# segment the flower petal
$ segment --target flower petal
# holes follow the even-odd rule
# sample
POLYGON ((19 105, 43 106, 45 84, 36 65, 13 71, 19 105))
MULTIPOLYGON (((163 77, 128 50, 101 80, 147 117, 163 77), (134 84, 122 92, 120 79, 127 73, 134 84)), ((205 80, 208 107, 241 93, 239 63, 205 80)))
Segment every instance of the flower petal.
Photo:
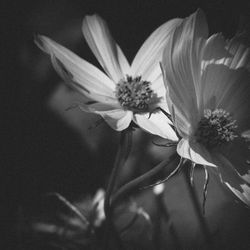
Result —
POLYGON ((200 92, 200 75, 201 71, 200 52, 202 43, 208 34, 207 24, 203 12, 199 10, 181 23, 169 37, 163 55, 162 63, 164 72, 165 84, 168 89, 170 98, 176 110, 176 115, 180 114, 194 126, 198 121, 200 119, 199 114, 198 100, 200 92))
POLYGON ((64 80, 81 93, 95 100, 101 100, 109 102, 117 102, 114 94, 115 86, 114 82, 98 69, 86 61, 82 59, 64 47, 60 45, 54 41, 44 36, 38 36, 35 41, 38 46, 46 53, 50 54, 52 61, 53 65, 58 73, 64 80), (97 97, 100 96, 100 98, 97 97))
POLYGON ((110 78, 112 78, 114 82, 118 82, 129 70, 129 65, 126 58, 121 50, 112 37, 105 21, 101 17, 97 15, 91 16, 86 16, 83 21, 82 28, 83 34, 88 44, 98 61, 110 78))
POLYGON ((142 76, 142 78, 148 81, 152 81, 156 79, 161 73, 160 69, 159 64, 161 60, 162 54, 166 41, 166 39, 176 26, 180 24, 181 19, 172 19, 162 25, 153 32, 147 39, 139 50, 134 59, 131 66, 132 70, 132 75, 137 76, 142 76))
POLYGON ((250 92, 250 87, 249 83, 250 75, 249 71, 250 61, 250 49, 245 46, 240 44, 237 39, 233 39, 225 46, 230 55, 221 60, 208 65, 204 71, 202 76, 204 105, 208 106, 212 104, 214 108, 222 108, 231 113, 236 120, 240 131, 243 130, 249 129, 250 117, 249 113, 250 107, 250 102, 249 98, 250 92))
POLYGON ((250 187, 248 185, 244 184, 239 184, 238 188, 235 188, 232 186, 227 182, 225 182, 226 186, 242 201, 247 205, 250 207, 250 187))
POLYGON ((201 58, 202 62, 207 62, 205 61, 211 62, 211 61, 215 62, 218 60, 225 59, 233 57, 232 56, 226 47, 227 47, 227 43, 225 39, 220 32, 211 36, 205 41, 204 42, 202 50, 201 58))
POLYGON ((157 94, 157 97, 163 99, 160 101, 166 102, 166 89, 164 84, 163 79, 164 78, 160 77, 158 79, 152 82, 150 86, 154 93, 157 94))
POLYGON ((127 60, 127 59, 123 53, 123 52, 119 46, 117 44, 117 54, 120 67, 124 77, 124 75, 131 75, 131 68, 127 60))
POLYGON ((143 129, 148 132, 162 137, 169 140, 174 141, 178 141, 178 138, 172 127, 170 126, 171 122, 162 112, 156 112, 158 113, 153 113, 149 118, 149 113, 145 114, 135 114, 134 116, 134 120, 136 124, 137 124, 143 129))
POLYGON ((97 103, 98 104, 86 105, 80 105, 80 107, 83 111, 97 114, 101 115, 106 122, 107 122, 110 127, 117 131, 121 131, 127 128, 130 124, 132 120, 133 113, 131 111, 127 111, 120 109, 114 109, 110 106, 97 103))
POLYGON ((227 49, 233 56, 224 61, 224 64, 230 67, 231 68, 235 69, 243 67, 247 68, 249 71, 250 67, 250 48, 249 48, 242 44, 236 39, 238 38, 232 38, 228 43, 227 49))
MULTIPOLYGON (((246 204, 250 207, 250 187, 246 182, 245 178, 242 178, 239 174, 235 168, 228 159, 221 154, 217 153, 214 157, 217 166, 221 176, 222 181, 226 184, 226 185, 234 194, 246 204)), ((250 181, 250 172, 248 178, 250 181)))
MULTIPOLYGON (((201 50, 201 72, 202 76, 201 81, 201 89, 198 103, 201 110, 203 110, 210 107, 207 106, 211 104, 215 106, 215 101, 212 94, 212 99, 210 93, 207 91, 211 91, 213 93, 222 85, 220 84, 210 87, 210 85, 214 83, 205 80, 208 76, 209 70, 207 70, 208 65, 213 64, 223 64, 227 59, 232 57, 232 56, 226 48, 227 44, 224 38, 221 34, 214 34, 205 41, 201 50)), ((215 73, 210 76, 215 77, 215 73)))
POLYGON ((207 41, 204 49, 206 56, 203 55, 203 60, 209 60, 202 64, 207 66, 203 68, 202 79, 202 90, 205 108, 211 108, 207 106, 212 105, 216 108, 221 107, 234 114, 237 121, 241 123, 242 118, 245 119, 250 107, 250 102, 248 97, 250 93, 249 79, 250 75, 247 69, 248 69, 250 62, 250 50, 235 39, 230 40, 230 42, 226 42, 220 35, 215 35, 207 41), (224 59, 216 61, 214 59, 219 59, 219 53, 223 57, 224 53, 224 59))
POLYGON ((204 107, 210 109, 221 108, 225 110, 231 114, 236 121, 240 131, 243 131, 249 128, 250 117, 249 113, 250 107, 250 101, 249 97, 250 93, 250 83, 249 85, 250 73, 246 69, 242 68, 236 69, 232 69, 222 64, 209 64, 206 68, 202 77, 203 87, 203 91, 204 107))
POLYGON ((124 130, 124 129, 128 128, 132 120, 132 117, 133 115, 131 111, 126 111, 119 109, 115 109, 117 110, 112 110, 108 112, 96 112, 96 113, 100 114, 103 118, 109 125, 109 126, 115 130, 120 131, 124 130))
POLYGON ((197 143, 188 141, 189 140, 183 139, 178 143, 177 148, 177 153, 183 158, 188 159, 197 164, 205 165, 208 166, 215 167, 215 165, 211 156, 209 152, 201 145, 197 143))
POLYGON ((242 137, 249 141, 250 139, 250 130, 248 130, 244 131, 241 135, 242 137))
POLYGON ((209 65, 204 73, 203 80, 202 80, 205 87, 204 94, 208 100, 214 98, 215 100, 215 108, 222 108, 230 112, 236 120, 240 131, 245 131, 243 130, 249 129, 250 120, 250 116, 249 112, 250 108, 250 101, 249 97, 250 93, 250 86, 249 82, 250 76, 250 49, 243 45, 238 42, 237 39, 231 39, 227 46, 228 51, 231 56, 223 60, 220 64, 214 65, 209 65))

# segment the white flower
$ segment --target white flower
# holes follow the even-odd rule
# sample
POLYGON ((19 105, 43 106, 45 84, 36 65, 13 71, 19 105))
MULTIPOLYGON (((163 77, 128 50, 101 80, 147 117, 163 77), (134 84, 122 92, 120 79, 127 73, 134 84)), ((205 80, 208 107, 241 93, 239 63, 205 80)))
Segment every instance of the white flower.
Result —
POLYGON ((165 89, 159 64, 166 39, 175 27, 180 24, 181 19, 174 19, 167 22, 154 31, 139 50, 130 66, 125 56, 120 48, 113 39, 106 23, 102 18, 97 15, 84 17, 82 28, 83 34, 89 46, 103 69, 105 73, 86 61, 82 59, 64 47, 44 36, 38 36, 36 40, 37 45, 44 51, 51 55, 52 62, 56 70, 67 82, 91 101, 80 106, 84 111, 95 113, 101 115, 112 128, 118 131, 126 129, 130 124, 132 120, 143 129, 149 132, 171 140, 177 140, 177 137, 170 125, 171 121, 166 119, 164 114, 155 108, 160 107, 167 110, 165 89))
POLYGON ((247 138, 249 138, 250 118, 250 76, 249 72, 250 50, 233 39, 226 42, 220 33, 208 37, 208 29, 205 17, 202 11, 198 11, 186 19, 170 34, 163 56, 163 63, 164 79, 167 90, 169 107, 175 127, 182 138, 178 144, 177 151, 182 158, 190 160, 194 163, 209 166, 219 171, 224 182, 230 190, 246 204, 250 205, 250 194, 249 190, 250 176, 250 151, 247 144, 247 138))

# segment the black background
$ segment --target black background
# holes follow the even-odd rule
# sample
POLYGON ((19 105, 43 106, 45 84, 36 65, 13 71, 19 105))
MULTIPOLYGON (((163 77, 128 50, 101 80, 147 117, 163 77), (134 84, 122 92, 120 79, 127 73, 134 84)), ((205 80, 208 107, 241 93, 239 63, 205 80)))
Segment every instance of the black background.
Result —
POLYGON ((99 161, 106 160, 106 165, 103 169, 98 168, 98 159, 88 154, 88 148, 83 146, 77 137, 76 133, 61 123, 60 119, 50 112, 45 105, 48 97, 56 87, 52 83, 59 79, 50 67, 48 77, 43 76, 37 65, 42 59, 43 55, 33 43, 33 34, 40 33, 56 38, 60 42, 81 54, 90 61, 96 63, 90 52, 85 52, 86 44, 82 41, 69 41, 67 34, 61 35, 67 28, 68 23, 72 23, 80 31, 81 19, 87 14, 98 13, 106 20, 116 40, 130 61, 142 43, 152 31, 165 21, 175 17, 187 17, 199 7, 203 9, 206 14, 211 33, 222 32, 227 37, 232 37, 240 26, 249 27, 248 16, 250 12, 250 6, 239 1, 190 1, 171 0, 111 1, 83 0, 79 1, 55 0, 37 1, 4 1, 4 5, 1 9, 1 25, 3 29, 1 33, 1 57, 3 73, 1 79, 1 127, 1 142, 3 160, 0 171, 0 192, 4 200, 0 203, 4 210, 1 214, 1 224, 4 230, 0 237, 8 242, 8 247, 0 249, 19 249, 17 243, 13 229, 17 219, 19 208, 24 206, 31 209, 43 193, 55 190, 71 197, 77 197, 84 189, 92 193, 99 186, 104 184, 103 175, 108 175, 110 168, 110 164, 113 160, 116 137, 110 134, 114 143, 102 148, 106 153, 99 161), (86 165, 91 163, 93 167, 89 168, 82 168, 82 162, 86 165), (82 147, 84 148, 86 154, 82 154, 82 147), (69 164, 72 168, 69 173, 69 164))

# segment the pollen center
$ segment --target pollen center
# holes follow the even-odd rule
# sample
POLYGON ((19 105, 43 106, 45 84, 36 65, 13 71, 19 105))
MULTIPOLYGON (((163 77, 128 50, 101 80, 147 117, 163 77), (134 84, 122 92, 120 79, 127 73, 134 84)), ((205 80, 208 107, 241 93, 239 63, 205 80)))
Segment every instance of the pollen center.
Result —
POLYGON ((150 109, 151 104, 154 104, 159 101, 159 97, 158 99, 157 96, 150 87, 151 83, 147 81, 143 81, 140 76, 134 78, 130 76, 126 76, 126 78, 121 79, 118 83, 116 87, 116 96, 119 102, 123 108, 129 110, 133 111, 137 113, 141 113, 148 112, 150 109))
POLYGON ((204 111, 204 116, 200 121, 198 127, 198 128, 195 134, 196 140, 205 146, 209 148, 215 147, 228 142, 232 141, 237 137, 236 130, 237 126, 236 124, 236 120, 233 120, 229 113, 222 109, 217 109, 213 110, 207 109, 205 110, 204 111))

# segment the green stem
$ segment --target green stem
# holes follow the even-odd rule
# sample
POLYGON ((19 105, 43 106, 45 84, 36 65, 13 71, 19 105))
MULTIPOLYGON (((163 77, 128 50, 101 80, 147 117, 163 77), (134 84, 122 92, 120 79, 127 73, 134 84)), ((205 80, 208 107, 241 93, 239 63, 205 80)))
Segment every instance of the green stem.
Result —
POLYGON ((119 172, 120 168, 125 162, 129 154, 131 148, 132 140, 132 131, 128 129, 121 132, 120 140, 118 150, 115 161, 114 166, 111 173, 106 191, 106 193, 104 203, 104 210, 106 218, 107 228, 105 240, 105 249, 110 249, 108 245, 108 239, 110 234, 108 233, 112 232, 115 242, 117 245, 118 249, 123 249, 121 240, 120 239, 119 235, 116 230, 112 219, 113 210, 110 203, 111 199, 111 196, 115 185, 117 176, 119 172))
MULTIPOLYGON (((155 167, 144 174, 127 183, 120 188, 118 190, 114 195, 112 198, 111 202, 111 206, 112 208, 116 205, 118 201, 127 196, 135 189, 139 187, 141 184, 141 183, 157 174, 162 170, 171 162, 177 157, 177 154, 175 153, 168 159, 164 160, 155 167)), ((166 169, 170 172, 168 173, 171 174, 172 170, 173 169, 166 169)))
POLYGON ((188 188, 189 195, 190 197, 199 222, 202 233, 205 240, 207 244, 208 249, 212 249, 212 245, 211 234, 205 218, 203 215, 202 209, 199 202, 198 197, 193 186, 192 185, 190 181, 190 175, 188 169, 189 168, 184 168, 185 170, 184 172, 186 184, 188 188))

